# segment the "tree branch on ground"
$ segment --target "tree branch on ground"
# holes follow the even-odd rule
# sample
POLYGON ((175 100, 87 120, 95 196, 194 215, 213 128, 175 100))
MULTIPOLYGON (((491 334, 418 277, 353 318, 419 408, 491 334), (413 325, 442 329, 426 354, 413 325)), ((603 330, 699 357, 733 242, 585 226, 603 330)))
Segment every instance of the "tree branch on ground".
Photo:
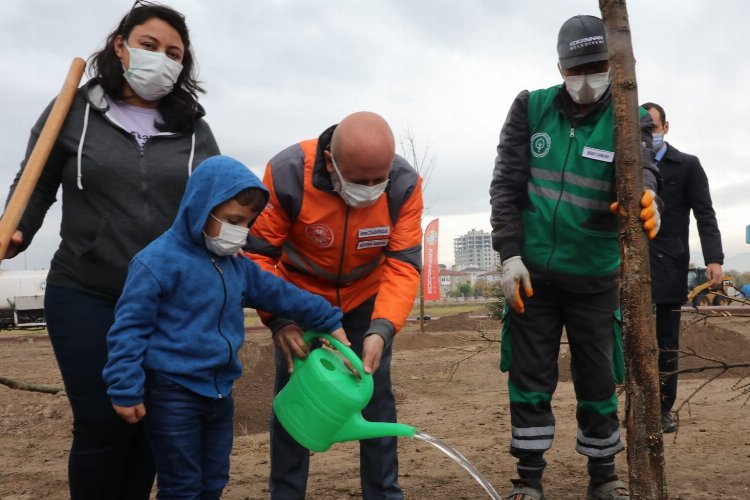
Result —
POLYGON ((56 394, 64 391, 64 388, 60 386, 50 386, 38 384, 33 384, 17 381, 0 375, 0 383, 12 389, 53 394, 56 394))
POLYGON ((467 327, 467 330, 472 330, 480 334, 479 335, 481 340, 487 342, 487 344, 481 348, 462 358, 452 364, 449 370, 449 375, 447 380, 444 385, 447 385, 452 382, 453 378, 461 363, 462 363, 483 352, 491 347, 493 343, 499 343, 501 342, 499 338, 491 338, 489 334, 483 330, 480 329, 467 327))
MULTIPOLYGON (((680 354, 680 360, 688 358, 697 358, 708 362, 711 364, 694 367, 680 369, 672 372, 663 374, 661 378, 688 373, 698 373, 711 370, 717 370, 717 373, 713 374, 691 393, 674 411, 678 418, 680 410, 694 398, 705 387, 715 380, 731 370, 741 368, 750 368, 750 362, 730 363, 698 354, 695 350, 691 349, 686 350, 672 351, 680 354)), ((743 394, 748 394, 748 399, 750 399, 750 390, 747 385, 739 385, 748 376, 743 374, 735 384, 733 389, 738 390, 742 393, 731 400, 738 398, 743 394)), ((747 398, 743 406, 748 402, 747 398)))

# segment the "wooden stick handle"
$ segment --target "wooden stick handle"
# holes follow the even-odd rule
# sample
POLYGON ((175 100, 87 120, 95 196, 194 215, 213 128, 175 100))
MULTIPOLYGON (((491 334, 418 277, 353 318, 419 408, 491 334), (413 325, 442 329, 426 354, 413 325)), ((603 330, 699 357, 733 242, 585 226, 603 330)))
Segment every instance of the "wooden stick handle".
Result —
POLYGON ((85 60, 76 57, 72 62, 60 93, 53 106, 37 141, 29 157, 24 170, 0 221, 0 261, 5 257, 11 239, 26 208, 51 151, 54 145, 74 99, 85 68, 85 60))

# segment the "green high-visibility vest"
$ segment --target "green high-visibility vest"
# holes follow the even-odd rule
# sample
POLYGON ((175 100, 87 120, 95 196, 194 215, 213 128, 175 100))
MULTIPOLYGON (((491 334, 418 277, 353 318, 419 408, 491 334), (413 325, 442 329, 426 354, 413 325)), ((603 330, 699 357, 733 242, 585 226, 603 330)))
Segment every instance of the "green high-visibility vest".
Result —
POLYGON ((529 264, 541 269, 585 276, 597 276, 612 274, 620 264, 619 242, 615 218, 609 211, 610 204, 615 200, 615 173, 614 162, 615 140, 614 107, 611 101, 596 119, 583 120, 574 128, 569 118, 551 104, 561 86, 557 85, 551 88, 530 92, 528 103, 528 116, 530 143, 531 171, 527 187, 530 205, 523 213, 524 229, 523 259, 529 264))

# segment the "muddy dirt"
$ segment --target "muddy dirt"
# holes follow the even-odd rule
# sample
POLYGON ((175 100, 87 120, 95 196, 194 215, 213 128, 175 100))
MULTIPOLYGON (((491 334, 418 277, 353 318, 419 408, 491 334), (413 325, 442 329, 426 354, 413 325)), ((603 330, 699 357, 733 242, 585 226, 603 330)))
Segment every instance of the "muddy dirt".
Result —
MULTIPOLYGON (((411 323, 396 339, 392 370, 400 420, 441 439, 459 450, 501 493, 515 474, 515 463, 507 453, 510 434, 507 394, 507 376, 498 371, 500 323, 471 313, 427 321, 425 333, 417 333, 417 323, 411 323)), ((664 437, 670 499, 749 499, 750 489, 750 403, 740 387, 750 381, 748 369, 736 370, 712 382, 680 411, 680 432, 664 437)), ((70 442, 71 416, 65 396, 14 390, 0 385, 0 500, 67 499, 66 462, 70 442)), ((267 331, 249 331, 243 357, 247 370, 236 386, 236 433, 230 482, 223 498, 237 500, 268 498, 268 425, 273 379, 272 347, 267 331)), ((401 439, 400 444, 400 481, 409 499, 477 499, 488 497, 466 472, 431 445, 412 439, 401 439)), ((549 463, 545 478, 545 493, 552 499, 583 499, 587 481, 585 458, 575 452, 575 399, 567 371, 566 348, 561 349, 561 379, 553 403, 558 425, 553 449, 545 455, 549 463)), ((693 315, 685 315, 682 345, 705 357, 726 362, 750 362, 750 318, 713 318, 699 322, 693 315)), ((29 383, 58 385, 62 382, 45 333, 1 332, 0 337, 0 375, 29 383)), ((312 457, 308 499, 359 498, 357 443, 342 443, 312 457)), ((701 372, 682 377, 678 404, 694 391, 714 372, 701 372)), ((627 478, 625 452, 617 456, 617 467, 623 478, 627 478)), ((707 360, 684 358, 681 367, 705 365, 707 360)))

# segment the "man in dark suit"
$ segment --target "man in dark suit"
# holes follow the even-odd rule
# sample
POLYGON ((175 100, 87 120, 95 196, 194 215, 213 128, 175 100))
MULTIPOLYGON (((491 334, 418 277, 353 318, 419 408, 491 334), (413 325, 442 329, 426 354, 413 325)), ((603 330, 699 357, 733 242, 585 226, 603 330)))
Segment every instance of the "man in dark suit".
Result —
MULTIPOLYGON (((664 141, 664 136, 670 129, 664 110, 660 105, 649 102, 642 105, 650 114, 655 124, 652 130, 655 158, 661 174, 662 188, 659 194, 664 203, 661 230, 650 243, 650 258, 652 281, 652 298, 656 308, 656 326, 659 349, 659 369, 662 374, 678 370, 678 360, 680 321, 680 308, 687 298, 687 275, 690 257, 689 246, 689 226, 691 209, 696 220, 709 283, 713 287, 719 286, 722 278, 723 253, 720 233, 712 204, 707 177, 697 157, 683 153, 664 141)), ((677 386, 677 375, 672 375, 662 380, 661 393, 662 430, 666 433, 673 432, 678 428, 671 411, 676 398, 677 386)))

